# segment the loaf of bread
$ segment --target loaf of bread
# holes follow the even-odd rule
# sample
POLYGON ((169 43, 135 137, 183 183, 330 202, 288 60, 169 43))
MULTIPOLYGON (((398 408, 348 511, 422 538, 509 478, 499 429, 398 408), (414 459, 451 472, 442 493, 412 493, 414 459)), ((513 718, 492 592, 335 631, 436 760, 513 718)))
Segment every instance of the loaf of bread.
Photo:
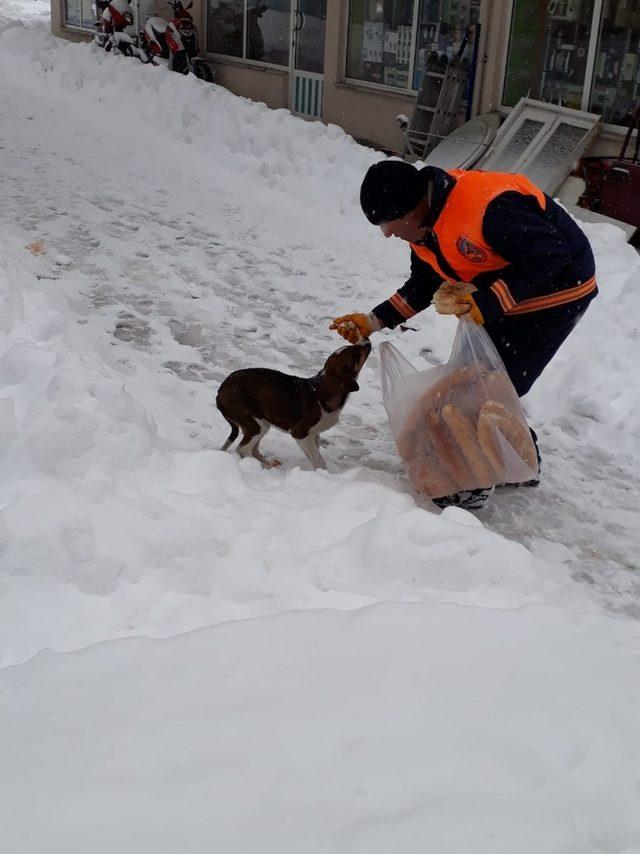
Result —
POLYGON ((437 455, 431 454, 428 459, 415 458, 409 463, 405 462, 408 476, 417 492, 431 498, 445 496, 457 491, 455 485, 453 485, 447 473, 440 464, 437 455))
POLYGON ((477 372, 464 368, 448 373, 433 384, 412 407, 403 425, 402 432, 396 441, 399 453, 404 458, 413 454, 413 449, 424 443, 425 436, 428 432, 428 426, 426 420, 428 414, 434 412, 440 412, 444 403, 451 400, 452 395, 468 395, 472 383, 478 381, 479 376, 477 372))
POLYGON ((461 490, 490 486, 497 483, 522 479, 537 471, 536 451, 527 425, 511 410, 517 402, 516 393, 507 376, 501 372, 463 368, 452 372, 441 378, 423 394, 410 410, 396 443, 409 477, 417 491, 432 498, 438 498, 461 490), (517 456, 505 454, 504 441, 511 447, 517 456))
POLYGON ((497 417, 491 413, 481 410, 478 420, 477 431, 479 443, 482 450, 494 469, 499 475, 500 481, 504 480, 505 475, 504 468, 505 461, 500 439, 497 433, 499 429, 497 417))
MULTIPOLYGON (((482 381, 488 375, 472 368, 463 367, 452 371, 446 374, 429 387, 421 399, 419 406, 420 411, 440 411, 444 404, 453 400, 469 396, 471 386, 482 381)), ((484 395, 485 400, 488 395, 484 395)))
POLYGON ((469 475, 464 459, 457 453, 455 440, 443 419, 437 412, 430 412, 427 419, 430 441, 434 454, 438 455, 440 467, 445 473, 445 478, 449 491, 442 493, 438 497, 455 492, 462 488, 465 481, 469 475))
POLYGON ((505 466, 509 464, 505 458, 504 451, 500 441, 500 435, 505 439, 531 472, 537 472, 538 468, 536 451, 530 431, 506 406, 494 400, 489 400, 484 403, 480 410, 478 419, 477 432, 480 445, 484 453, 499 474, 500 480, 509 480, 505 466))
POLYGON ((477 482, 478 487, 488 487, 496 484, 497 473, 483 452, 479 441, 477 432, 472 421, 464 415, 456 405, 449 403, 442 408, 442 417, 454 437, 458 450, 451 457, 460 455, 466 465, 467 471, 472 473, 474 481, 477 482))
POLYGON ((419 493, 432 497, 438 497, 457 491, 458 485, 452 472, 448 470, 441 450, 442 442, 451 442, 451 437, 447 435, 446 427, 436 413, 423 412, 420 420, 413 420, 413 430, 409 433, 405 431, 396 443, 411 482, 419 493))

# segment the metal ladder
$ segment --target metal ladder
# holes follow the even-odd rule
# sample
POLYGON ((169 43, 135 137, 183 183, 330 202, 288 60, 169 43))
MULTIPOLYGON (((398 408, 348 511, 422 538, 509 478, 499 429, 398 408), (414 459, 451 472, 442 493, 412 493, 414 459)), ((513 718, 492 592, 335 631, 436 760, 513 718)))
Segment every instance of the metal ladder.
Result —
POLYGON ((403 158, 407 160, 424 159, 429 153, 450 131, 465 90, 469 69, 469 62, 462 57, 469 38, 468 32, 464 38, 456 56, 449 62, 435 54, 427 60, 424 76, 417 98, 413 117, 410 122, 403 116, 398 117, 404 138, 403 158))

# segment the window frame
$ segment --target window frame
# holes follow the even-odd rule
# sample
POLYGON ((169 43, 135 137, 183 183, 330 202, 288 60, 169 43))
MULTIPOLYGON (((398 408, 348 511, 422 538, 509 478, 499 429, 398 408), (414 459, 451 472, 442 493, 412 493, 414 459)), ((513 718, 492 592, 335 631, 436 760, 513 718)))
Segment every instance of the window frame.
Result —
POLYGON ((206 50, 204 52, 205 56, 209 57, 220 63, 225 63, 245 67, 253 67, 257 69, 276 71, 285 74, 289 72, 290 65, 278 65, 271 63, 267 63, 259 60, 247 59, 240 57, 217 53, 206 50))
POLYGON ((395 87, 370 81, 366 81, 355 78, 346 77, 346 65, 347 59, 345 50, 345 58, 344 65, 345 73, 343 77, 343 83, 351 86, 364 88, 382 93, 394 94, 406 97, 416 97, 419 90, 413 89, 395 87))
POLYGON ((595 74, 595 64, 598 42, 600 38, 600 33, 602 22, 602 14, 603 0, 594 0, 594 5, 591 26, 591 32, 587 54, 584 86, 583 95, 581 106, 583 111, 588 111, 593 92, 593 82, 595 74))
POLYGON ((542 187, 547 194, 553 196, 566 180, 567 166, 574 162, 590 145, 602 127, 602 121, 599 115, 530 99, 521 98, 516 106, 512 108, 505 122, 501 125, 489 151, 476 162, 474 168, 490 171, 495 168, 491 161, 500 155, 510 142, 524 122, 528 119, 541 122, 542 126, 519 156, 508 169, 509 172, 526 172, 526 168, 544 148, 556 129, 563 123, 585 130, 581 141, 564 160, 560 161, 548 185, 542 187))

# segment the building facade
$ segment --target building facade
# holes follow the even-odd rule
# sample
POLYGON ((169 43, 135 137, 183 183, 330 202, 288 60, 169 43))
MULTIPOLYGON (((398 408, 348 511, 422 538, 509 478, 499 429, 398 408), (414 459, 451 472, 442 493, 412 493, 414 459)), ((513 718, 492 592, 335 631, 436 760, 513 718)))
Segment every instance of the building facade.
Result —
MULTIPOLYGON (((192 11, 200 32, 203 50, 214 63, 217 82, 236 93, 278 108, 289 108, 296 114, 337 124, 357 139, 391 150, 403 147, 396 115, 412 113, 427 62, 437 57, 444 64, 459 51, 467 33, 465 54, 474 69, 461 117, 497 110, 507 112, 523 96, 597 113, 606 125, 590 153, 617 153, 631 112, 640 97, 640 0, 195 0, 192 11)), ((52 30, 61 37, 86 39, 94 29, 95 15, 92 0, 52 0, 52 30)), ((169 17, 164 0, 159 0, 152 12, 169 17)))

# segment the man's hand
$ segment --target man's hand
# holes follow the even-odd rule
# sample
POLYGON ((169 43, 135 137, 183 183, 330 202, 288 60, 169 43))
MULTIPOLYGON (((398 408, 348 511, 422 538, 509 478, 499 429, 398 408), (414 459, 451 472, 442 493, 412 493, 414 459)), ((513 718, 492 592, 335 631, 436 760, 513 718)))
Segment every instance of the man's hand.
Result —
POLYGON ((466 297, 478 290, 473 284, 461 282, 453 282, 449 281, 442 284, 433 296, 433 303, 437 312, 441 314, 460 316, 467 313, 471 310, 471 302, 466 297))
POLYGON ((361 313, 355 313, 335 318, 329 328, 336 331, 351 344, 355 344, 359 342, 363 339, 368 339, 374 331, 379 331, 382 325, 374 315, 361 313))

